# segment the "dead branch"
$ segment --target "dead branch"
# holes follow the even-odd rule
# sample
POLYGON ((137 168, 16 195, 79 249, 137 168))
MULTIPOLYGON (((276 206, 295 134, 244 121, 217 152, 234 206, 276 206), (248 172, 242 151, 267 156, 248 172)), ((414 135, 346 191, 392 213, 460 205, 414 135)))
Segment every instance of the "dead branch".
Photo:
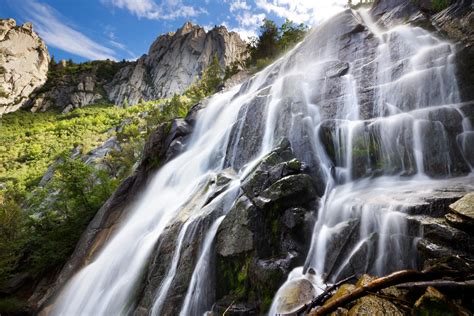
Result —
POLYGON ((366 285, 356 288, 349 293, 338 298, 333 301, 310 312, 309 315, 325 315, 335 311, 338 307, 342 307, 351 302, 372 292, 376 292, 382 289, 395 285, 408 282, 419 281, 438 274, 431 271, 401 270, 403 271, 395 272, 387 276, 379 278, 367 283, 366 285))
POLYGON ((317 306, 321 305, 331 297, 333 291, 335 290, 343 284, 355 278, 355 275, 353 275, 349 277, 339 281, 336 283, 330 286, 326 289, 310 303, 305 306, 306 308, 304 309, 305 313, 309 313, 310 310, 317 306))
POLYGON ((422 289, 426 288, 430 286, 442 290, 450 291, 450 293, 454 293, 454 291, 461 290, 467 290, 465 289, 474 290, 474 280, 461 281, 443 280, 431 280, 433 281, 412 282, 400 284, 397 285, 397 288, 406 289, 410 290, 413 289, 422 289))

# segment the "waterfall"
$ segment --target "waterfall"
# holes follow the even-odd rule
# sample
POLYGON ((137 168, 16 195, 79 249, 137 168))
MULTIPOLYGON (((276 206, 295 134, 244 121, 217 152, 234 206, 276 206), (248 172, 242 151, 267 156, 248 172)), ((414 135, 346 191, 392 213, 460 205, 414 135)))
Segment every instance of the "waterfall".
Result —
MULTIPOLYGON (((210 218, 188 288, 177 310, 184 314, 200 315, 212 307, 212 300, 204 296, 210 281, 213 241, 220 224, 236 200, 241 182, 266 155, 274 149, 282 138, 288 139, 296 156, 306 167, 312 177, 322 184, 321 199, 305 264, 292 272, 289 281, 299 278, 309 278, 315 285, 334 281, 350 274, 352 268, 377 274, 416 266, 416 251, 415 242, 420 232, 406 232, 405 201, 392 198, 392 193, 423 187, 431 188, 442 178, 466 174, 473 170, 465 158, 464 137, 473 131, 463 112, 453 64, 454 46, 439 39, 421 28, 403 25, 386 30, 377 27, 367 11, 354 12, 347 10, 314 29, 303 42, 273 64, 244 83, 226 92, 215 95, 198 115, 196 126, 182 153, 159 170, 145 191, 99 254, 70 280, 57 299, 52 315, 110 315, 133 314, 136 290, 158 241, 167 227, 180 225, 172 257, 161 284, 156 290, 149 313, 158 315, 166 302, 178 272, 183 245, 194 226, 204 218, 210 218), (230 174, 230 183, 222 194, 215 179, 223 174, 230 174), (305 273, 310 266, 316 271, 316 278, 305 273), (208 200, 217 193, 218 197, 209 205, 208 200), (399 238, 411 234, 413 239, 399 238), (344 243, 341 236, 350 236, 344 243), (342 243, 344 247, 338 248, 333 245, 342 243), (203 297, 199 303, 194 296, 203 297)), ((274 313, 278 300, 278 293, 271 308, 274 313)))

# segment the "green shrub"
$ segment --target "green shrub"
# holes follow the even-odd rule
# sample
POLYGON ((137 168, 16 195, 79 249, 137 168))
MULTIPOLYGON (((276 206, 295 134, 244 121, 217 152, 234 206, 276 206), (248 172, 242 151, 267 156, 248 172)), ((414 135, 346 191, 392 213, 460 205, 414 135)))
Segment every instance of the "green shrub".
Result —
POLYGON ((432 0, 431 2, 433 11, 435 12, 439 12, 445 9, 451 4, 451 0, 432 0))
POLYGON ((63 162, 56 167, 55 175, 45 188, 39 190, 29 201, 28 209, 30 213, 28 225, 29 234, 25 249, 28 270, 35 275, 39 275, 51 269, 61 266, 70 255, 84 230, 97 211, 114 191, 117 185, 117 180, 112 180, 105 171, 96 169, 78 160, 63 157, 63 162), (51 196, 51 192, 57 193, 51 196))

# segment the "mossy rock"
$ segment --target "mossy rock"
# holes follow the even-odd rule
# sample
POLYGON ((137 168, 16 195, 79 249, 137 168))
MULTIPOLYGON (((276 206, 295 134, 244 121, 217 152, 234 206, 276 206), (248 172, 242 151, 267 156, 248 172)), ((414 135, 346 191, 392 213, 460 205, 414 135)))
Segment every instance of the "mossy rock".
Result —
POLYGON ((359 279, 356 284, 355 286, 357 287, 361 287, 366 285, 370 282, 376 279, 376 278, 367 274, 363 274, 359 279))
POLYGON ((455 309, 451 306, 442 293, 432 287, 428 287, 426 291, 416 302, 413 309, 413 316, 451 316, 457 315, 455 309))
POLYGON ((350 293, 351 292, 356 288, 356 286, 352 284, 345 284, 341 285, 333 296, 326 301, 325 305, 329 304, 343 296, 350 293))
POLYGON ((330 314, 330 316, 347 316, 349 312, 349 310, 348 309, 339 307, 338 309, 330 314))
POLYGON ((359 299, 355 305, 349 311, 348 316, 364 316, 368 315, 381 316, 389 315, 394 316, 402 316, 405 314, 399 310, 395 305, 388 300, 379 297, 374 295, 369 295, 359 299))

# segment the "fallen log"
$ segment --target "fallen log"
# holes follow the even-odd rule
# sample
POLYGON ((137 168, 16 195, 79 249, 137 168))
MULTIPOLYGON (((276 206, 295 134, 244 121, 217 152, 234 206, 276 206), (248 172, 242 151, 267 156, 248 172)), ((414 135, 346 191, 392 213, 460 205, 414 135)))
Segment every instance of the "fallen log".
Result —
POLYGON ((426 280, 427 278, 431 278, 431 280, 440 273, 439 271, 425 270, 426 271, 406 270, 395 272, 387 276, 375 279, 362 286, 356 288, 348 294, 342 296, 327 304, 313 310, 307 314, 312 316, 321 315, 325 315, 335 311, 338 307, 342 307, 355 300, 371 293, 372 292, 376 292, 382 289, 392 286, 404 283, 418 281, 426 280))

